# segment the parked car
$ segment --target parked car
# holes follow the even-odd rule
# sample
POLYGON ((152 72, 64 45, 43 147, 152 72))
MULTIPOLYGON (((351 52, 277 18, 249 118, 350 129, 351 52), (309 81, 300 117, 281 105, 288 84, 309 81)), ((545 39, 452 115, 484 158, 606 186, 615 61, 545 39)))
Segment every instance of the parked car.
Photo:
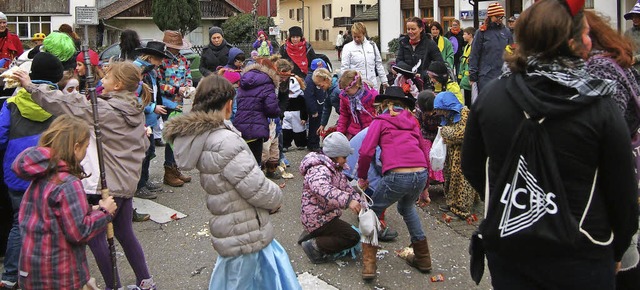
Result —
MULTIPOLYGON (((199 70, 200 60, 201 56, 197 52, 192 49, 184 49, 179 51, 183 55, 189 60, 190 64, 191 73, 194 86, 196 86, 199 80, 203 77, 199 70)), ((120 54, 119 41, 109 46, 103 51, 99 54, 100 60, 104 64, 108 63, 113 56, 117 58, 120 54)), ((152 40, 150 39, 141 40, 142 47, 146 46, 147 42, 152 40)))

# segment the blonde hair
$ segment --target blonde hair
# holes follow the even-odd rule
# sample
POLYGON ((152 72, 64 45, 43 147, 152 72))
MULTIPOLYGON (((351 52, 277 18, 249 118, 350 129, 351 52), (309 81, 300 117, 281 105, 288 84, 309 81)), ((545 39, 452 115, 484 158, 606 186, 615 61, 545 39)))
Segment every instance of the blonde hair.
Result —
POLYGON ((52 154, 47 172, 52 173, 57 172, 58 164, 59 161, 64 161, 67 165, 71 174, 79 178, 88 177, 80 164, 81 160, 76 160, 75 153, 75 144, 85 145, 85 142, 89 142, 89 126, 86 121, 71 115, 64 114, 56 118, 50 125, 48 129, 41 134, 38 144, 39 147, 47 147, 51 148, 52 154))
POLYGON ((319 68, 314 71, 312 76, 312 80, 318 79, 325 80, 330 80, 332 79, 332 75, 331 74, 327 69, 323 68, 319 68))
POLYGON ((352 33, 355 32, 360 33, 364 36, 367 37, 367 30, 365 25, 361 22, 357 22, 353 24, 351 28, 352 33))
POLYGON ((355 86, 360 87, 362 87, 362 78, 359 72, 358 72, 354 70, 345 70, 339 80, 339 85, 340 89, 345 90, 355 86))
POLYGON ((409 108, 407 106, 404 102, 391 100, 392 99, 385 99, 380 106, 383 111, 385 108, 389 110, 390 115, 394 117, 401 113, 396 111, 395 112, 394 106, 399 106, 405 109, 405 110, 409 108))
MULTIPOLYGON (((111 75, 115 80, 122 83, 124 90, 135 92, 137 91, 138 87, 141 83, 142 77, 140 69, 130 61, 118 61, 110 63, 107 69, 107 74, 111 75)), ((152 94, 152 89, 146 84, 142 82, 142 89, 139 97, 142 99, 142 103, 146 106, 147 104, 151 102, 152 94)))

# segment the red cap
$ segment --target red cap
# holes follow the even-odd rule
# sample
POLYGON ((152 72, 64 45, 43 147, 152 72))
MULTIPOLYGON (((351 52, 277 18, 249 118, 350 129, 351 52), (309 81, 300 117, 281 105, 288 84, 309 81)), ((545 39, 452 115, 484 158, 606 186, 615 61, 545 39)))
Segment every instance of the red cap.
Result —
MULTIPOLYGON (((91 50, 89 50, 89 56, 91 65, 96 66, 100 65, 99 64, 99 56, 95 51, 91 50)), ((80 52, 77 56, 75 61, 80 62, 84 63, 85 61, 84 56, 84 52, 80 52)))

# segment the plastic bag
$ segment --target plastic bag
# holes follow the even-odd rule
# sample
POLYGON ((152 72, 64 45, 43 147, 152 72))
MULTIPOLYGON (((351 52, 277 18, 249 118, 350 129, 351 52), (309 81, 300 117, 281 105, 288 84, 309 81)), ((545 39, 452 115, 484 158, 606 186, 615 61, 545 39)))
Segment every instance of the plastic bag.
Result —
POLYGON ((430 151, 429 154, 431 166, 433 171, 443 170, 445 162, 446 156, 446 145, 441 135, 441 126, 438 130, 438 132, 430 151))
POLYGON ((378 232, 382 230, 380 221, 374 211, 370 208, 373 204, 372 198, 365 194, 363 190, 358 186, 356 181, 356 184, 352 183, 352 187, 361 194, 361 209, 358 215, 359 223, 359 227, 361 238, 361 242, 369 244, 376 246, 378 245, 378 232))

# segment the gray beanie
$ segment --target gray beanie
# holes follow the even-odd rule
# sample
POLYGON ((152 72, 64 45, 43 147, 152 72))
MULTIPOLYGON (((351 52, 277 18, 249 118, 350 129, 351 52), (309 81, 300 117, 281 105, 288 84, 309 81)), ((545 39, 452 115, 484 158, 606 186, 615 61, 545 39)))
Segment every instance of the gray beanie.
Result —
POLYGON ((322 150, 325 155, 332 158, 341 157, 346 157, 353 153, 353 149, 350 146, 349 140, 347 138, 343 133, 337 132, 333 132, 325 137, 323 141, 323 145, 322 150))
POLYGON ((224 36, 224 34, 222 28, 215 26, 214 26, 209 29, 209 38, 211 38, 214 34, 218 33, 224 36))
POLYGON ((4 13, 0 12, 0 20, 3 20, 7 21, 8 19, 6 15, 4 13))

